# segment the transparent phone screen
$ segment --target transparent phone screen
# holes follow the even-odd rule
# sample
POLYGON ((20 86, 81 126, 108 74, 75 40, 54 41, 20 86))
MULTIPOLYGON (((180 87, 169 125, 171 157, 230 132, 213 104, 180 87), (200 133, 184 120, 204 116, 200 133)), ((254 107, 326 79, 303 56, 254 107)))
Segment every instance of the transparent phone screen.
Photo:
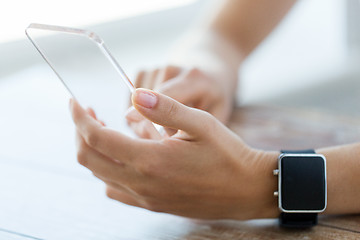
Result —
POLYGON ((76 100, 85 108, 89 107, 93 108, 100 120, 104 121, 106 125, 129 135, 132 133, 127 126, 124 115, 129 106, 129 96, 134 87, 120 67, 105 46, 102 40, 94 33, 84 30, 38 24, 31 24, 26 30, 26 34, 66 87, 76 100))

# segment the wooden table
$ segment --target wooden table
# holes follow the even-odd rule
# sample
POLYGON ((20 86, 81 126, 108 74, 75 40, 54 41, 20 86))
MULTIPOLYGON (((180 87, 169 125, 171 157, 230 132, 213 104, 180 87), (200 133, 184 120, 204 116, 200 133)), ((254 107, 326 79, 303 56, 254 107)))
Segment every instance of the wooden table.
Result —
MULTIPOLYGON (((103 184, 92 177, 90 173, 79 167, 73 155, 71 168, 82 170, 77 172, 65 171, 60 167, 53 168, 41 162, 1 158, 0 169, 0 233, 0 239, 134 239, 190 239, 194 240, 213 239, 360 239, 360 215, 346 216, 324 216, 320 217, 318 226, 308 230, 285 230, 278 227, 276 219, 255 220, 247 221, 198 221, 165 214, 155 213, 132 207, 110 200, 105 197, 103 184)), ((360 141, 360 119, 326 114, 302 110, 298 110, 269 106, 248 106, 237 109, 234 113, 229 126, 234 131, 253 147, 271 150, 319 147, 348 143, 360 141)))

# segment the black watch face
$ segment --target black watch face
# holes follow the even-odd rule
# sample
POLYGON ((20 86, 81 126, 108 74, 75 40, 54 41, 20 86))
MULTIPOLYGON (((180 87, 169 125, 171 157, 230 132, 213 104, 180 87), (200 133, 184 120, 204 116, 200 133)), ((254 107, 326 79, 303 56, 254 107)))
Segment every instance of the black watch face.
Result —
POLYGON ((321 211, 325 209, 326 205, 326 170, 325 159, 320 155, 311 155, 294 156, 288 155, 284 155, 280 160, 280 197, 281 202, 280 207, 284 211, 321 211))

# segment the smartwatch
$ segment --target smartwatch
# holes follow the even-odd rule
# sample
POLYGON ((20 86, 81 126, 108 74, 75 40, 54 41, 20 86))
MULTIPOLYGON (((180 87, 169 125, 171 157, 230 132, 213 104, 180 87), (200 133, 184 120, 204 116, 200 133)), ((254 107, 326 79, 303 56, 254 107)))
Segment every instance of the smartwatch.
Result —
POLYGON ((274 191, 274 196, 278 197, 278 206, 281 212, 279 219, 280 226, 291 228, 308 228, 317 225, 317 214, 326 210, 327 200, 326 167, 326 160, 324 156, 320 154, 316 154, 314 150, 304 150, 302 151, 282 151, 278 159, 278 169, 273 170, 273 174, 278 177, 278 191, 274 191))

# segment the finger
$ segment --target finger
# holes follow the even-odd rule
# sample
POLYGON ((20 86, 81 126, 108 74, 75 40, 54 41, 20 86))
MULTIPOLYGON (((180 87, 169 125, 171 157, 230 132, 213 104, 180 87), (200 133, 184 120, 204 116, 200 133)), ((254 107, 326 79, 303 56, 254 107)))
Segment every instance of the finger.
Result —
POLYGON ((87 108, 86 110, 88 114, 92 117, 97 120, 97 117, 94 110, 91 108, 87 108))
POLYGON ((202 111, 196 109, 190 108, 176 101, 171 98, 159 93, 144 89, 136 89, 132 96, 132 101, 134 106, 140 113, 151 121, 166 127, 183 130, 191 134, 202 134, 203 130, 203 125, 206 121, 210 120, 210 115, 202 111))
MULTIPOLYGON (((144 77, 146 73, 145 71, 139 71, 136 76, 135 79, 134 84, 135 88, 137 88, 141 87, 144 77)), ((128 106, 131 107, 132 105, 131 98, 131 94, 130 96, 128 106)))
POLYGON ((156 129, 152 123, 152 122, 145 118, 143 120, 138 122, 134 122, 130 123, 130 126, 138 137, 145 139, 161 140, 162 138, 161 134, 156 129))
POLYGON ((79 149, 80 147, 81 142, 82 144, 81 140, 82 142, 82 138, 78 131, 74 131, 76 132, 75 137, 75 141, 76 149, 79 149))
POLYGON ((160 71, 157 76, 154 89, 156 89, 156 86, 160 85, 162 83, 174 78, 180 74, 182 70, 180 67, 174 66, 173 65, 169 65, 162 69, 160 71))
POLYGON ((167 136, 171 136, 177 133, 179 131, 176 129, 174 129, 166 127, 164 129, 167 135, 167 136))
POLYGON ((93 172, 95 176, 101 177, 102 179, 114 181, 122 181, 132 179, 135 173, 129 171, 130 167, 118 161, 113 161, 115 160, 109 158, 89 147, 83 139, 78 135, 79 140, 77 158, 79 163, 93 172))
POLYGON ((135 198, 139 195, 138 194, 129 188, 125 186, 127 185, 122 185, 121 183, 105 178, 102 176, 95 173, 93 173, 94 176, 102 181, 108 186, 110 186, 115 189, 122 192, 126 193, 131 196, 135 198))
POLYGON ((135 83, 134 83, 136 88, 138 88, 142 86, 142 82, 144 79, 145 73, 147 72, 143 71, 139 71, 135 79, 135 83))
POLYGON ((135 133, 135 134, 141 138, 158 140, 163 139, 161 135, 156 129, 153 125, 152 122, 147 119, 142 115, 133 107, 132 107, 127 111, 126 116, 127 122, 128 124, 135 133))
POLYGON ((129 107, 125 114, 125 117, 128 122, 128 123, 133 122, 137 122, 141 121, 146 118, 138 112, 132 105, 131 107, 129 107))
POLYGON ((110 198, 114 200, 116 200, 125 204, 137 207, 142 207, 142 205, 132 196, 124 192, 120 191, 115 188, 114 188, 111 186, 107 185, 106 190, 106 195, 110 198))
POLYGON ((99 122, 102 126, 106 126, 106 124, 102 121, 98 119, 97 118, 97 117, 94 110, 91 108, 87 108, 86 112, 92 117, 99 122))
POLYGON ((151 89, 153 89, 156 81, 157 76, 160 70, 158 69, 156 69, 152 71, 145 74, 144 78, 142 82, 142 88, 151 89))
POLYGON ((200 84, 195 84, 191 85, 191 81, 185 79, 185 76, 179 76, 177 77, 172 79, 162 84, 157 90, 161 93, 170 97, 186 105, 191 105, 199 99, 201 99, 201 98, 204 93, 204 89, 203 89, 198 85, 200 84))
POLYGON ((220 121, 225 124, 227 123, 231 115, 232 109, 232 107, 230 107, 224 104, 219 103, 213 106, 209 109, 209 112, 214 116, 220 121))
POLYGON ((142 142, 138 141, 113 130, 104 127, 98 122, 86 113, 84 109, 73 99, 70 106, 73 120, 79 133, 83 138, 88 145, 104 155, 109 157, 113 159, 124 161, 129 161, 140 151, 147 151, 147 144, 142 144, 142 142))

